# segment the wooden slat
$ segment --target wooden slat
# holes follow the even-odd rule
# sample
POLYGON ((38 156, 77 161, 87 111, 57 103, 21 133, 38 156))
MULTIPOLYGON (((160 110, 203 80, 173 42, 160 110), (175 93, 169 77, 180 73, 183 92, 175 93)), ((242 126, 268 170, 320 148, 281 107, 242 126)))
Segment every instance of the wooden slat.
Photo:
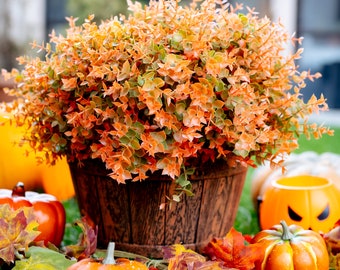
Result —
POLYGON ((79 168, 74 164, 70 164, 70 167, 79 204, 82 213, 86 213, 99 225, 98 246, 105 249, 109 241, 115 241, 118 249, 159 259, 163 256, 162 247, 178 243, 183 244, 189 248, 199 251, 214 237, 223 237, 233 225, 246 175, 246 168, 239 168, 229 169, 224 162, 220 163, 208 164, 191 178, 195 197, 184 197, 180 203, 172 205, 171 209, 160 210, 159 206, 165 199, 173 183, 169 178, 156 174, 146 181, 123 184, 118 184, 107 176, 108 172, 102 162, 88 160, 83 168, 79 168))

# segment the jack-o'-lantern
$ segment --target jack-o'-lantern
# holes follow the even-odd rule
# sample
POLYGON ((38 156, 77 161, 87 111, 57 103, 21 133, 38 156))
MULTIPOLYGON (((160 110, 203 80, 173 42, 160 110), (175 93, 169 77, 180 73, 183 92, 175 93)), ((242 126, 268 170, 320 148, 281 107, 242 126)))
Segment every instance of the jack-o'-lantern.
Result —
POLYGON ((281 167, 272 168, 268 161, 255 169, 251 177, 251 197, 255 207, 256 207, 258 198, 262 198, 265 191, 270 186, 272 181, 284 177, 288 177, 302 175, 312 175, 326 178, 331 180, 335 186, 340 190, 340 155, 335 153, 327 152, 319 154, 313 151, 306 151, 302 153, 293 153, 287 157, 283 165, 285 169, 284 174, 281 167))
POLYGON ((278 179, 272 182, 272 186, 268 187, 259 206, 259 213, 260 225, 262 229, 267 229, 278 223, 284 219, 289 225, 294 224, 301 226, 305 229, 309 229, 320 232, 326 232, 331 229, 340 216, 340 191, 333 185, 332 181, 325 178, 307 175, 288 177, 278 179))

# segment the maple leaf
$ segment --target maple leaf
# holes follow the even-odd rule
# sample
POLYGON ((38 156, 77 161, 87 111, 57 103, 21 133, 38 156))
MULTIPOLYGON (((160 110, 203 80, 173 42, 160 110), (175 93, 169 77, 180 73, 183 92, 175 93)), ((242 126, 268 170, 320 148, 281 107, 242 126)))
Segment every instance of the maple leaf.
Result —
POLYGON ((205 257, 193 251, 194 250, 186 249, 183 245, 177 244, 163 248, 164 254, 164 259, 167 259, 169 262, 168 266, 168 270, 215 270, 228 269, 223 266, 220 262, 214 261, 207 261, 205 257))
POLYGON ((8 204, 4 204, 0 206, 0 257, 4 262, 8 263, 13 262, 18 257, 22 257, 19 252, 24 251, 28 249, 28 245, 34 241, 34 239, 41 233, 37 230, 38 224, 35 217, 33 207, 22 207, 14 211, 8 204))
POLYGON ((340 226, 338 221, 333 228, 330 231, 323 235, 323 237, 327 245, 331 250, 334 254, 340 253, 340 226))
POLYGON ((235 268, 241 270, 249 270, 254 268, 254 262, 260 258, 260 250, 259 244, 246 244, 246 241, 242 234, 233 228, 232 227, 225 237, 221 239, 216 238, 212 239, 204 250, 204 252, 211 260, 218 261, 222 261, 224 266, 231 268, 235 268))
POLYGON ((85 216, 80 219, 74 223, 77 226, 82 230, 82 234, 80 235, 78 243, 75 245, 70 245, 65 247, 65 252, 68 256, 73 257, 79 260, 90 257, 91 255, 95 253, 97 246, 97 242, 98 226, 94 224, 92 220, 87 216, 85 216))
POLYGON ((334 225, 332 229, 323 235, 322 235, 324 239, 329 253, 330 261, 330 266, 335 269, 340 269, 340 220, 338 220, 334 225))

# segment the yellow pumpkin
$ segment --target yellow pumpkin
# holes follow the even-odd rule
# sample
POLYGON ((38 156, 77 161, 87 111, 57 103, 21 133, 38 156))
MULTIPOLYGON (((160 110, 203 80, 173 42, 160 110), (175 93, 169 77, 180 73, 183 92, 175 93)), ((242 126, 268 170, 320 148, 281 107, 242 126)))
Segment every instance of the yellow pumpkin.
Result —
POLYGON ((271 168, 268 162, 254 170, 251 180, 251 197, 255 207, 257 204, 257 200, 262 198, 265 191, 271 184, 271 182, 279 178, 284 177, 303 175, 310 175, 323 177, 331 180, 340 191, 340 156, 334 153, 326 152, 321 154, 311 151, 307 151, 299 154, 291 154, 284 163, 286 171, 283 175, 281 168, 271 168))
POLYGON ((16 127, 9 124, 10 116, 2 111, 0 115, 0 187, 10 189, 19 181, 23 182, 25 184, 26 188, 31 190, 36 189, 43 188, 46 193, 53 195, 59 200, 65 200, 74 196, 74 190, 71 176, 66 159, 61 160, 54 166, 50 166, 43 164, 38 165, 36 160, 37 156, 33 152, 26 156, 26 151, 32 150, 27 146, 20 147, 14 143, 19 142, 22 136, 25 131, 24 127, 16 127))
POLYGON ((332 229, 334 225, 340 217, 340 191, 334 187, 332 182, 325 178, 305 175, 305 176, 284 177, 273 181, 271 187, 268 187, 263 196, 263 200, 259 206, 259 216, 261 229, 268 229, 284 219, 289 225, 295 224, 303 228, 325 233, 332 229))

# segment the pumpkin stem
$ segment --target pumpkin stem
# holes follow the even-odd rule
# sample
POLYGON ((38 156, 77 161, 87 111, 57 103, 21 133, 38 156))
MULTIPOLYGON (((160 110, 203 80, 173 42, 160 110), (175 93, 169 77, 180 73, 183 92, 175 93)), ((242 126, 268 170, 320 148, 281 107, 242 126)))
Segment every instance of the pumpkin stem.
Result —
POLYGON ((285 241, 288 241, 294 238, 294 235, 289 231, 289 227, 285 221, 283 219, 282 221, 280 221, 281 226, 282 224, 282 234, 281 239, 285 241))
POLYGON ((14 188, 12 190, 12 197, 25 197, 25 190, 24 183, 20 182, 18 182, 14 188))
POLYGON ((109 242, 106 254, 106 256, 103 261, 103 264, 113 265, 117 263, 116 262, 114 258, 115 243, 113 242, 109 242))

